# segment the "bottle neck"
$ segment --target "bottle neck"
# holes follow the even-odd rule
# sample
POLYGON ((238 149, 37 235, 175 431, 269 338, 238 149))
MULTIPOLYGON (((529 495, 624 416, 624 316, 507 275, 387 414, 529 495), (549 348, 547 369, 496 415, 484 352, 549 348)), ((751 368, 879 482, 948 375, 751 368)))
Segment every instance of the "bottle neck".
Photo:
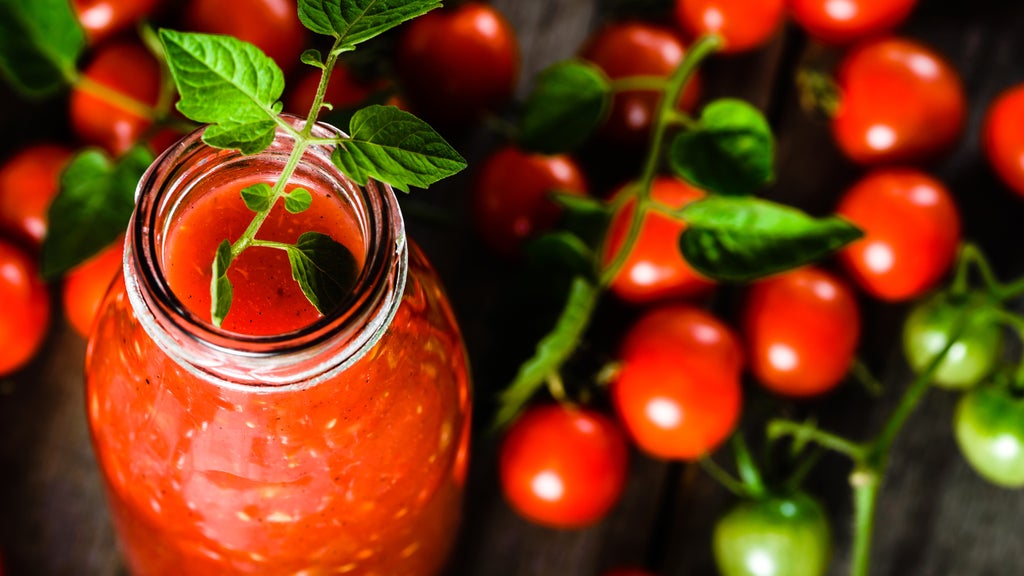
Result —
MULTIPOLYGON (((309 146, 291 180, 333 196, 341 210, 347 210, 364 242, 356 259, 363 262, 352 291, 335 311, 304 327, 287 333, 255 336, 226 331, 215 326, 206 318, 191 311, 172 290, 165 272, 170 254, 168 242, 184 210, 224 184, 262 174, 271 179, 281 172, 295 144, 291 133, 280 128, 270 148, 249 157, 236 151, 212 148, 201 141, 201 130, 190 135, 161 155, 141 179, 137 192, 136 207, 126 239, 125 276, 128 297, 140 324, 161 349, 189 372, 227 387, 273 391, 311 386, 346 369, 364 355, 380 339, 398 309, 407 273, 407 248, 403 220, 392 188, 372 181, 361 187, 341 173, 330 160, 331 148, 320 145, 309 146)), ((313 129, 314 138, 330 138, 341 134, 333 127, 318 123, 313 129)), ((297 131, 304 125, 301 119, 290 120, 297 131)), ((210 266, 211 261, 194 263, 198 266, 210 266)))

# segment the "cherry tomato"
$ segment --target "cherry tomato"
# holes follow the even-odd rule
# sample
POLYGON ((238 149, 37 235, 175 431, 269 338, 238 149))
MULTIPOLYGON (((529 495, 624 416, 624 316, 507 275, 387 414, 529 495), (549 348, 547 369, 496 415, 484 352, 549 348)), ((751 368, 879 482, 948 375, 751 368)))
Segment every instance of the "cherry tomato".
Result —
POLYGON ((967 314, 963 333, 950 348, 933 373, 933 383, 940 387, 950 389, 965 389, 975 386, 991 373, 1002 353, 1003 331, 991 308, 986 304, 987 296, 978 292, 958 298, 947 292, 939 292, 914 305, 904 324, 903 335, 903 347, 909 365, 916 372, 923 372, 941 351, 947 346, 964 310, 971 309, 967 314))
POLYGON ((837 213, 861 228, 866 235, 840 251, 838 258, 857 283, 872 296, 888 301, 902 301, 922 295, 933 287, 947 272, 955 259, 960 237, 960 215, 951 195, 942 183, 925 173, 910 168, 889 168, 869 172, 845 192, 837 207, 837 213))
POLYGON ((716 564, 721 576, 820 576, 826 573, 831 556, 832 544, 831 528, 824 507, 804 492, 786 496, 771 496, 761 499, 745 501, 735 506, 715 523, 713 535, 713 547, 716 564))
POLYGON ((784 0, 675 0, 675 17, 680 26, 692 36, 697 37, 705 34, 716 33, 722 37, 723 42, 722 53, 735 53, 751 50, 762 46, 778 32, 783 21, 784 11, 784 0))
POLYGON ((911 12, 916 4, 916 0, 789 0, 789 12, 796 23, 810 35, 827 44, 845 44, 892 30, 901 24, 911 12))
POLYGON ((547 195, 555 191, 585 195, 588 188, 584 172, 570 155, 549 155, 527 152, 513 145, 506 145, 493 152, 481 164, 470 196, 473 219, 480 236, 493 250, 507 257, 517 256, 525 240, 554 227, 561 213, 560 208, 547 195))
POLYGON ((831 123, 832 134, 841 151, 854 162, 867 165, 920 162, 933 159, 952 148, 957 142, 963 130, 966 116, 966 98, 958 73, 943 57, 924 45, 908 39, 889 37, 865 42, 850 50, 840 63, 836 77, 840 95, 839 104, 831 123))
POLYGON ((985 115, 982 131, 982 143, 986 157, 1002 181, 1016 193, 1024 196, 1024 131, 1020 130, 1020 126, 1024 125, 1024 84, 1019 84, 1001 93, 989 106, 985 115))
POLYGON ((855 295, 845 282, 828 272, 813 266, 806 266, 754 282, 746 294, 743 311, 743 333, 747 340, 747 349, 752 373, 760 383, 770 390, 787 396, 804 397, 822 394, 836 387, 845 377, 853 363, 860 335, 860 316, 855 295))
MULTIPOLYGON (((366 81, 356 76, 350 68, 339 62, 332 71, 326 90, 324 101, 333 104, 334 110, 353 108, 366 102, 375 91, 383 88, 382 83, 366 81)), ((289 86, 287 96, 285 100, 285 111, 305 117, 308 113, 315 97, 321 77, 321 69, 310 69, 301 74, 297 80, 289 86)))
POLYGON ((628 330, 619 348, 619 370, 610 387, 612 404, 633 441, 649 455, 664 459, 695 459, 711 452, 727 438, 736 427, 741 409, 741 374, 743 363, 742 347, 733 331, 710 313, 694 306, 673 303, 657 306, 644 313, 628 330))
MULTIPOLYGON (((687 52, 684 40, 674 28, 641 21, 621 21, 608 24, 586 40, 581 50, 581 56, 601 68, 610 79, 644 76, 668 77, 681 62, 687 52)), ((608 117, 600 130, 602 137, 628 145, 643 144, 647 142, 660 96, 660 91, 644 90, 624 90, 614 94, 608 117)), ((699 78, 694 76, 683 92, 678 103, 680 110, 691 111, 696 105, 700 95, 699 78)))
POLYGON ((72 150, 64 145, 53 143, 40 143, 24 147, 0 165, 0 224, 4 229, 36 246, 41 243, 46 233, 48 220, 47 214, 50 204, 60 189, 60 175, 72 155, 72 150))
POLYGON ((119 241, 112 244, 88 260, 72 269, 65 275, 62 291, 62 300, 66 317, 70 325, 83 337, 88 337, 101 302, 105 295, 109 286, 122 269, 123 243, 119 241))
POLYGON ((185 27, 191 30, 207 33, 230 35, 255 45, 276 62, 286 75, 299 64, 302 50, 306 47, 307 31, 299 19, 296 0, 235 0, 227 4, 221 0, 188 0, 183 9, 185 27))
MULTIPOLYGON (((72 89, 70 97, 70 112, 71 124, 78 138, 87 143, 101 146, 116 157, 128 150, 152 124, 152 119, 94 94, 80 83, 72 89)), ((142 45, 135 42, 123 41, 104 45, 97 49, 92 60, 85 66, 83 73, 89 80, 103 85, 142 106, 155 106, 158 100, 161 80, 158 62, 142 45)))
POLYGON ((613 420, 594 410, 552 404, 529 408, 509 428, 500 448, 499 459, 500 479, 504 495, 510 505, 524 517, 536 523, 557 528, 579 528, 600 520, 618 500, 625 486, 628 463, 628 451, 625 436, 613 420))
MULTIPOLYGON (((625 301, 640 304, 676 297, 691 297, 705 294, 713 288, 714 283, 693 270, 683 257, 678 246, 678 239, 686 226, 685 222, 650 209, 644 216, 639 234, 621 269, 610 284, 611 290, 625 301)), ((677 178, 661 175, 652 184, 650 199, 664 206, 675 210, 705 196, 705 192, 677 178)), ((629 199, 613 217, 609 226, 605 263, 610 263, 625 241, 634 211, 635 201, 629 199)), ((616 194, 626 193, 629 188, 623 187, 616 194)))
POLYGON ((134 26, 137 22, 153 13, 159 4, 161 0, 71 0, 74 9, 90 43, 94 45, 119 32, 134 26))
POLYGON ((958 403, 954 417, 954 431, 960 449, 966 460, 981 476, 994 484, 1009 488, 1018 488, 1024 486, 1024 394, 1018 389, 1013 389, 1006 383, 996 383, 977 387, 963 395, 958 403))
POLYGON ((518 80, 520 62, 518 39, 511 25, 500 11, 491 5, 471 1, 452 7, 435 10, 408 22, 401 28, 395 54, 395 67, 400 85, 413 111, 428 120, 446 127, 461 127, 477 119, 485 112, 497 110, 511 99, 518 80))
POLYGON ((0 238, 0 298, 4 311, 0 316, 0 376, 10 374, 27 364, 38 351, 43 343, 49 327, 50 313, 50 301, 47 287, 41 278, 36 261, 21 249, 0 238))

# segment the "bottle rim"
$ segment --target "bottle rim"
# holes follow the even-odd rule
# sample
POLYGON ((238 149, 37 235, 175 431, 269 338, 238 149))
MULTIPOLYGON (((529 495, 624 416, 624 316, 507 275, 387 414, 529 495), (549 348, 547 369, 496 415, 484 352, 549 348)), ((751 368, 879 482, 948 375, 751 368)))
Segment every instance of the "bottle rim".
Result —
MULTIPOLYGON (((124 263, 127 292, 136 316, 150 337, 169 355, 190 372, 228 387, 255 388, 268 391, 310 386, 343 370, 367 353, 385 332, 397 310, 406 281, 408 252, 404 224, 395 194, 389 185, 371 180, 361 187, 341 172, 330 160, 331 147, 311 143, 301 159, 299 167, 328 180, 331 188, 346 191, 348 204, 356 211, 365 246, 364 262, 349 295, 330 313, 294 331, 268 335, 248 335, 220 329, 187 308, 172 290, 161 266, 164 233, 174 211, 180 209, 183 196, 199 182, 230 163, 272 156, 283 164, 294 143, 294 134, 305 126, 305 119, 284 115, 292 130, 279 126, 270 149, 247 157, 238 151, 213 148, 202 141, 203 128, 194 131, 162 153, 145 172, 136 189, 136 206, 125 241, 124 263)), ((345 134, 329 124, 317 122, 312 129, 312 137, 319 139, 335 138, 345 134)))

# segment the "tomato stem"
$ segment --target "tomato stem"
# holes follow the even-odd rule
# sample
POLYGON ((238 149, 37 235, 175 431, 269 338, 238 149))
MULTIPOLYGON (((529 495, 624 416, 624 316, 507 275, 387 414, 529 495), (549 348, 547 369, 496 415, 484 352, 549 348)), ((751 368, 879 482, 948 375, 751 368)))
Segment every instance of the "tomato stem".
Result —
POLYGON ((773 419, 768 423, 767 432, 769 438, 776 439, 786 436, 792 436, 796 442, 813 442, 825 448, 847 456, 855 462, 860 462, 865 459, 868 451, 866 446, 830 432, 820 429, 814 423, 799 422, 783 419, 773 419))
POLYGON ((106 85, 95 81, 85 75, 79 75, 76 79, 76 84, 79 89, 111 104, 140 117, 150 120, 156 120, 159 115, 156 109, 148 105, 106 85))
POLYGON ((880 484, 880 476, 877 471, 868 467, 857 466, 851 474, 849 480, 854 493, 854 515, 855 519, 853 553, 851 571, 851 576, 869 576, 871 542, 874 526, 875 513, 880 484))
POLYGON ((850 375, 854 377, 864 388, 871 396, 878 397, 884 392, 884 386, 867 365, 861 358, 855 358, 850 370, 850 375))
POLYGON ((741 498, 751 497, 748 485, 738 480, 716 462, 709 456, 704 456, 698 461, 702 469, 713 479, 736 497, 741 498))
MULTIPOLYGON (((626 237, 609 264, 599 271, 599 284, 603 287, 610 284, 624 264, 636 241, 643 223, 648 207, 652 185, 661 161, 663 144, 668 127, 675 116, 675 109, 680 95, 698 69, 701 62, 720 48, 722 44, 721 37, 712 34, 700 37, 691 47, 665 84, 664 90, 661 94, 642 171, 633 193, 636 202, 626 237)), ((606 229, 602 243, 602 248, 597 253, 597 260, 600 264, 606 251, 609 235, 606 229)))

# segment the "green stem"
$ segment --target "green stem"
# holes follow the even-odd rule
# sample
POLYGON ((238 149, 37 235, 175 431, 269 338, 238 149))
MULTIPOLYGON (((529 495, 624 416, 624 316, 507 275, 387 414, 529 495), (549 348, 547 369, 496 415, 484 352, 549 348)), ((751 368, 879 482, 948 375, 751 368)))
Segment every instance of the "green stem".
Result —
POLYGON ((790 436, 800 441, 810 441, 830 450, 847 456, 856 463, 865 459, 868 450, 865 445, 851 441, 835 434, 822 430, 811 424, 782 419, 776 419, 769 422, 767 431, 770 438, 779 438, 785 436, 790 436))
POLYGON ((630 76, 611 80, 610 84, 613 91, 617 92, 639 90, 659 90, 657 91, 666 90, 668 81, 664 76, 630 76))
MULTIPOLYGON (((635 204, 626 237, 609 264, 599 271, 599 286, 608 286, 623 266, 637 239, 647 211, 651 187, 660 163, 665 135, 672 119, 676 117, 674 111, 680 95, 697 70, 701 62, 720 48, 722 41, 717 35, 707 35, 699 38, 690 48, 681 64, 676 68, 668 79, 658 105, 649 145, 641 174, 636 183, 635 204)), ((606 233, 602 242, 602 247, 598 254, 598 262, 602 261, 601 255, 606 253, 609 234, 606 233)), ((622 194, 627 197, 633 195, 622 194)))
POLYGON ((699 463, 701 467, 708 475, 736 497, 743 498, 750 496, 747 486, 735 478, 719 465, 710 456, 706 456, 699 459, 699 463))
POLYGON ((980 249, 974 243, 962 243, 960 250, 955 275, 950 289, 951 293, 958 295, 965 294, 969 288, 970 279, 969 275, 972 265, 978 272, 987 291, 996 296, 1002 288, 992 271, 990 266, 980 249))
POLYGON ((876 507, 880 484, 880 473, 868 467, 856 467, 850 477, 850 483, 854 493, 854 539, 852 555, 851 576, 868 576, 870 564, 870 553, 876 507))
POLYGON ((876 378, 870 369, 862 359, 856 357, 850 369, 850 373, 867 391, 871 396, 880 396, 884 390, 882 383, 876 378))
POLYGON ((84 75, 78 75, 75 80, 75 85, 81 90, 140 117, 155 121, 159 115, 154 108, 106 85, 95 81, 84 75))

